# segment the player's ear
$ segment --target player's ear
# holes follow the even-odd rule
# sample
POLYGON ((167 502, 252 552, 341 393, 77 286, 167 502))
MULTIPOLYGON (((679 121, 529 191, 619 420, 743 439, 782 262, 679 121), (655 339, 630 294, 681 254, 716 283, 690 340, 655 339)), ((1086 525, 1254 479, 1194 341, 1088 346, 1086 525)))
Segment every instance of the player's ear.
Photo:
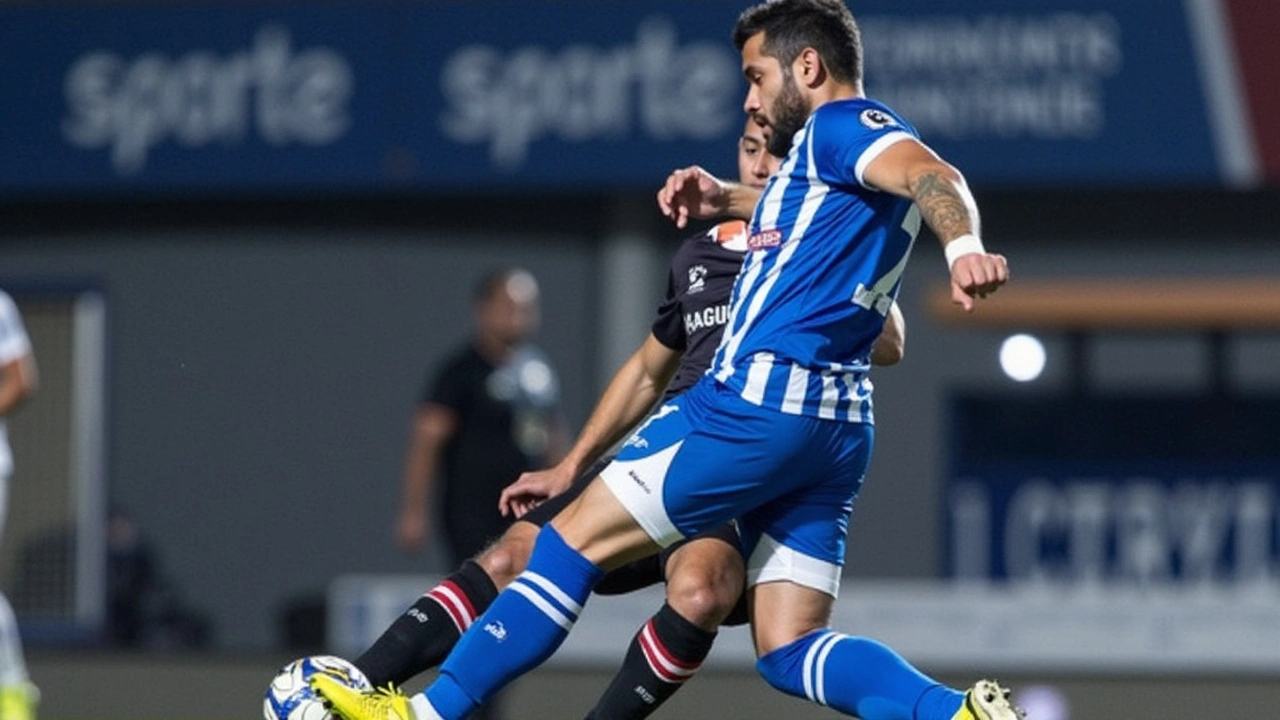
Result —
POLYGON ((826 69, 821 57, 817 50, 811 47, 806 47, 798 54, 793 70, 800 83, 806 87, 813 88, 820 86, 826 80, 826 69))

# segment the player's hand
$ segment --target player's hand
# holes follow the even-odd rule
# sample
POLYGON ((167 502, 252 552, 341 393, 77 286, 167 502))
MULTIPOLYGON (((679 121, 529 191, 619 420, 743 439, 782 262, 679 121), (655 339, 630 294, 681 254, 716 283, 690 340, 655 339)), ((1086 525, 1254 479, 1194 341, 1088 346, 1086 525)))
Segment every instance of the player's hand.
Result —
POLYGON ((994 292, 1009 280, 1009 271, 1006 258, 999 254, 977 252, 959 256, 955 261, 951 269, 952 300, 968 312, 972 312, 975 298, 984 298, 989 294, 994 292))
POLYGON ((663 215, 672 220, 678 228, 685 228, 690 218, 701 219, 715 217, 723 213, 728 199, 724 183, 699 166, 690 166, 671 173, 657 195, 658 206, 663 215))
POLYGON ((404 507, 398 517, 395 530, 397 544, 404 552, 411 553, 419 552, 424 546, 428 533, 428 524, 427 511, 425 507, 404 507))
POLYGON ((570 487, 574 479, 573 470, 567 467, 558 465, 548 469, 523 473, 517 480, 502 491, 499 500, 499 510, 503 516, 523 517, 526 513, 548 498, 561 494, 570 487))

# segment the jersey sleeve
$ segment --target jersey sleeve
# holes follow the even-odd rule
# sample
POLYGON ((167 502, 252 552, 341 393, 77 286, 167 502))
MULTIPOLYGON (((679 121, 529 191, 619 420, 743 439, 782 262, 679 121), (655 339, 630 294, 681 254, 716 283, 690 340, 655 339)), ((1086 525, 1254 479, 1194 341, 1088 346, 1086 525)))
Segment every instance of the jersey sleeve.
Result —
POLYGON ((826 154, 834 159, 833 173, 844 183, 861 186, 871 190, 879 190, 866 182, 864 175, 867 166, 890 146, 902 141, 916 139, 916 132, 912 127, 883 106, 876 103, 864 101, 839 110, 819 119, 827 128, 818 129, 827 148, 826 154))
POLYGON ((0 364, 5 364, 27 355, 31 349, 30 342, 15 304, 7 294, 0 292, 0 364))
POLYGON ((687 338, 679 301, 679 296, 674 267, 669 269, 667 290, 663 300, 659 306, 651 330, 655 338, 665 346, 671 349, 682 351, 686 349, 687 343, 687 338))
POLYGON ((468 384, 463 376, 462 363, 455 357, 438 369, 429 373, 425 379, 419 399, 419 404, 439 404, 460 413, 465 406, 468 384))

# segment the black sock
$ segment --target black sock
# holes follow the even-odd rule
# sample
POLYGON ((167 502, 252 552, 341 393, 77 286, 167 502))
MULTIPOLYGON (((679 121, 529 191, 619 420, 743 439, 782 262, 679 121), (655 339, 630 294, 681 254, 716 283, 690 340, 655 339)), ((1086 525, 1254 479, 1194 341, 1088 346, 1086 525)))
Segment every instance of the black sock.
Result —
POLYGON ((682 617, 667 604, 642 627, 633 640, 621 667, 593 710, 587 716, 588 720, 633 720, 647 717, 678 690, 699 668, 712 646, 716 633, 704 630, 682 617))
POLYGON ((455 572, 425 594, 390 626, 354 663, 377 688, 392 683, 398 686, 418 674, 438 665, 449 653, 467 627, 489 607, 498 591, 485 571, 476 562, 468 560, 455 572))

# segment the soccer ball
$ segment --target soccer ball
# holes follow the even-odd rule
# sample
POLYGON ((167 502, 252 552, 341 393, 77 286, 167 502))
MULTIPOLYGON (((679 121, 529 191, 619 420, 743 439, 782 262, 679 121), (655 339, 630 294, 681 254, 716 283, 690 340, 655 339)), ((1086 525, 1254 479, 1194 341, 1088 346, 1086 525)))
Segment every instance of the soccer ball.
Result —
POLYGON ((332 715, 322 699, 314 693, 308 681, 316 673, 325 673, 352 687, 362 690, 373 690, 372 686, 362 672, 351 663, 341 658, 327 655, 317 655, 300 658, 285 665, 273 679, 266 691, 263 705, 265 720, 337 720, 336 716, 332 715))

